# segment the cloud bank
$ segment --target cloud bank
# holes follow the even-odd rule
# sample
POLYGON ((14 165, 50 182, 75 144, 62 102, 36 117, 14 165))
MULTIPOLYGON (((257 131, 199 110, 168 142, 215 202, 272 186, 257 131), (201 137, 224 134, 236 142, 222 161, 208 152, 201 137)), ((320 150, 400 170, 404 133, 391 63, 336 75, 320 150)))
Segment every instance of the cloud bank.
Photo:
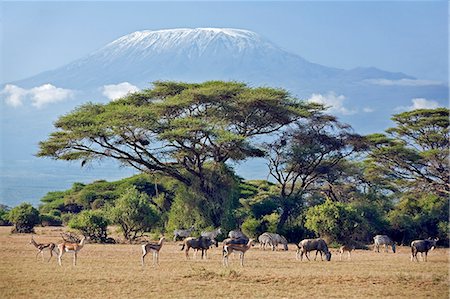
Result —
POLYGON ((338 95, 334 92, 329 92, 325 95, 319 94, 314 94, 306 101, 324 105, 326 109, 329 113, 332 113, 344 115, 351 115, 357 113, 357 109, 348 108, 343 105, 346 99, 345 95, 338 95))
POLYGON ((443 83, 439 81, 428 80, 414 79, 401 79, 397 80, 381 79, 368 79, 364 81, 370 84, 378 85, 383 86, 428 86, 443 85, 443 83))
POLYGON ((50 84, 46 84, 36 87, 29 89, 25 89, 15 85, 7 84, 0 93, 0 94, 4 96, 4 100, 7 105, 13 107, 18 107, 23 106, 26 101, 30 101, 32 106, 39 108, 41 108, 46 105, 66 100, 72 97, 74 93, 72 90, 55 87, 54 85, 50 84))
POLYGON ((123 82, 119 84, 105 85, 102 88, 102 94, 111 100, 114 100, 122 97, 128 94, 129 93, 131 93, 139 91, 139 88, 133 85, 128 82, 123 82))
POLYGON ((424 98, 415 98, 411 100, 412 104, 413 105, 407 106, 400 106, 395 108, 396 111, 409 111, 419 109, 435 109, 441 106, 437 101, 432 100, 428 100, 424 98))

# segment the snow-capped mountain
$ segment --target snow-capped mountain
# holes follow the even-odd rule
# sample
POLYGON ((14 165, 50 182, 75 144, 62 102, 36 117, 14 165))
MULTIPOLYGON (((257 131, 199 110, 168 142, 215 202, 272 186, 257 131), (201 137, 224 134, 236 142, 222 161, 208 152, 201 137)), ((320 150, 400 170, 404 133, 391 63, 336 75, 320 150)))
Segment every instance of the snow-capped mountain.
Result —
POLYGON ((314 83, 322 85, 326 81, 340 82, 376 78, 399 79, 412 77, 399 73, 390 73, 375 69, 362 68, 348 71, 312 63, 297 55, 288 52, 253 32, 239 29, 198 28, 196 29, 175 29, 151 31, 138 31, 119 38, 85 57, 60 68, 17 82, 20 86, 31 87, 47 83, 66 88, 89 88, 126 81, 139 85, 162 79, 195 81, 216 79, 233 80, 241 80, 255 84, 271 84, 282 85, 289 88, 296 88, 301 83, 314 83))

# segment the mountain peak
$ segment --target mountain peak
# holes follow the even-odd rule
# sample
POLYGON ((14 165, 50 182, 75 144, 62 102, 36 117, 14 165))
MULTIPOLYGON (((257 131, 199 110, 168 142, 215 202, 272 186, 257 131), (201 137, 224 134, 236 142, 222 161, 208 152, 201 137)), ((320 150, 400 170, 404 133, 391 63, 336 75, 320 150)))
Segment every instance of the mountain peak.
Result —
POLYGON ((189 49, 197 51, 197 54, 201 54, 209 48, 213 47, 215 48, 222 47, 239 51, 250 48, 266 47, 269 46, 275 48, 273 44, 265 40, 255 33, 251 31, 241 29, 225 28, 197 28, 193 29, 187 28, 176 28, 178 29, 148 30, 137 31, 121 37, 95 52, 93 54, 111 50, 117 54, 118 50, 123 51, 127 49, 133 49, 135 54, 140 51, 158 53, 170 50, 177 51, 189 49))

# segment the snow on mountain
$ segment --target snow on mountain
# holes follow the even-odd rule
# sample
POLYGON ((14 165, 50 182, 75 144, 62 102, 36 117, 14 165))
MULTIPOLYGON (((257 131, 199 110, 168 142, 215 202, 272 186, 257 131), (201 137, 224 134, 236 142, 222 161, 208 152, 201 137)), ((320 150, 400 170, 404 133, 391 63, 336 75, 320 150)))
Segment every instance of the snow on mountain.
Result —
POLYGON ((60 68, 39 74, 30 78, 16 82, 18 85, 29 87, 49 83, 59 87, 84 89, 122 82, 129 82, 136 85, 144 85, 152 81, 161 79, 195 81, 216 79, 231 80, 241 80, 255 84, 275 84, 293 88, 300 82, 315 82, 323 85, 323 80, 331 80, 339 83, 343 80, 359 80, 358 75, 366 79, 388 78, 393 79, 412 78, 400 73, 391 73, 378 70, 375 77, 372 69, 360 69, 349 71, 324 66, 310 62, 299 56, 286 51, 255 33, 247 30, 223 28, 207 28, 185 29, 149 30, 139 31, 123 36, 81 59, 60 68))

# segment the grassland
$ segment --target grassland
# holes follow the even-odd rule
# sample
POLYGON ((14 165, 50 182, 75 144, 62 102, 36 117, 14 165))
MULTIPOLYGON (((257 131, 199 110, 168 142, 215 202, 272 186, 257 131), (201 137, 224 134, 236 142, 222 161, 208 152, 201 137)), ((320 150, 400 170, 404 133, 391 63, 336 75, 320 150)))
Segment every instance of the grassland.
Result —
MULTIPOLYGON (((161 250, 160 266, 152 268, 150 254, 145 268, 140 267, 140 245, 108 245, 88 244, 80 251, 77 267, 72 267, 72 255, 64 255, 62 268, 58 266, 55 257, 48 263, 35 258, 35 248, 31 245, 27 245, 31 235, 10 235, 10 227, 0 227, 0 298, 184 298, 307 298, 361 298, 383 297, 388 298, 449 298, 448 249, 438 249, 431 252, 427 263, 409 262, 409 247, 400 247, 397 254, 357 250, 350 261, 346 260, 340 261, 335 253, 331 262, 302 262, 295 260, 295 249, 293 244, 288 252, 280 251, 274 252, 261 250, 256 246, 246 253, 245 268, 240 267, 237 258, 230 258, 230 268, 224 268, 221 263, 220 247, 212 249, 207 260, 194 259, 186 260, 177 243, 167 242, 161 250)), ((40 242, 59 242, 62 228, 36 228, 35 239, 40 242)))

